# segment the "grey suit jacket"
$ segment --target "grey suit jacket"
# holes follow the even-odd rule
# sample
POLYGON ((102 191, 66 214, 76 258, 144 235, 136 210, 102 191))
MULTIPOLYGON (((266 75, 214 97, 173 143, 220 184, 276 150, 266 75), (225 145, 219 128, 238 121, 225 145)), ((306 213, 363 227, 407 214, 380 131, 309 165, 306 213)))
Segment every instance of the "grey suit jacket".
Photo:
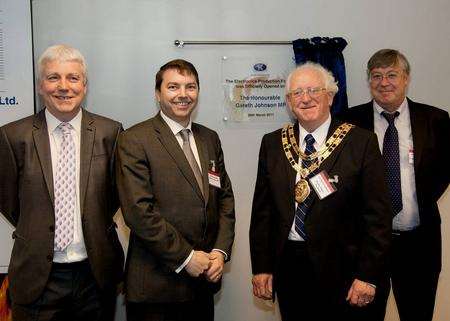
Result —
POLYGON ((215 132, 203 126, 193 123, 192 129, 198 150, 202 169, 204 190, 208 192, 203 197, 190 166, 183 152, 171 130, 159 114, 153 118, 136 125, 123 133, 119 139, 117 173, 119 195, 124 218, 131 231, 126 267, 126 293, 128 302, 172 302, 192 300, 198 291, 217 291, 219 286, 207 282, 203 277, 193 279, 183 270, 179 273, 174 272, 188 256, 191 250, 211 251, 214 247, 227 253, 229 259, 234 236, 234 199, 230 180, 225 169, 224 160, 219 138, 215 132), (221 188, 208 185, 208 172, 213 161, 220 176, 221 188))
MULTIPOLYGON (((37 114, 8 124, 0 128, 0 210, 16 229, 12 235, 15 240, 9 267, 10 287, 13 301, 20 304, 30 303, 37 299, 43 291, 52 267, 55 223, 54 212, 54 191, 49 139, 44 110, 37 114)), ((101 289, 114 288, 121 278, 123 263, 123 252, 117 236, 113 216, 118 208, 113 172, 115 149, 118 135, 122 127, 119 123, 83 110, 81 130, 80 191, 80 204, 83 234, 89 261, 96 280, 101 289)))

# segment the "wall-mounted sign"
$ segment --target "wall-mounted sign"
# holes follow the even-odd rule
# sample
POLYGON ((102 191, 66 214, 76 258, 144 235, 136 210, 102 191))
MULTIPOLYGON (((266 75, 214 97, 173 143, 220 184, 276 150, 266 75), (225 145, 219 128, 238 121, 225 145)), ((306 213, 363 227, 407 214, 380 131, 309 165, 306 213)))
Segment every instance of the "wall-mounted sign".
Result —
POLYGON ((224 120, 240 122, 250 121, 261 122, 274 122, 287 121, 289 117, 286 111, 285 92, 285 80, 290 71, 296 66, 290 57, 281 56, 276 56, 259 58, 241 57, 222 57, 222 81, 224 96, 224 120))

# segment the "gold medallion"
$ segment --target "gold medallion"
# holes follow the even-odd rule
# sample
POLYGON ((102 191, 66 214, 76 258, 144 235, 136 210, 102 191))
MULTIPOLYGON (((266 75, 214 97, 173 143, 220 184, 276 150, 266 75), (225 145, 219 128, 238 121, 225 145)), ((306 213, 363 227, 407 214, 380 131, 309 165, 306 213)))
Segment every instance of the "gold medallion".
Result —
POLYGON ((354 125, 347 123, 343 123, 338 127, 325 143, 325 147, 318 151, 307 155, 299 149, 299 147, 296 141, 292 124, 288 124, 284 126, 281 132, 281 140, 284 152, 287 159, 295 171, 299 173, 300 179, 295 186, 295 199, 298 203, 302 203, 309 195, 311 191, 309 184, 306 179, 310 175, 319 168, 323 161, 328 158, 354 126, 354 125), (299 161, 297 162, 292 154, 291 149, 299 156, 299 161), (307 167, 303 167, 302 160, 312 163, 307 167))
POLYGON ((305 199, 309 196, 310 192, 310 188, 308 183, 305 179, 301 179, 296 183, 295 188, 295 198, 297 202, 297 203, 301 203, 305 201, 305 199))

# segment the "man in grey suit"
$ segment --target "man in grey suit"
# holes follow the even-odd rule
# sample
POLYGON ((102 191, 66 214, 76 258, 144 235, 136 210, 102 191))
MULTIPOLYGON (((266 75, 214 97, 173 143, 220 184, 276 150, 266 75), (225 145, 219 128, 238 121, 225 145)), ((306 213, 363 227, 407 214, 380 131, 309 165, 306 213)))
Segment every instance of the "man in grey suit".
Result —
POLYGON ((183 60, 173 60, 162 66, 156 76, 155 92, 161 111, 154 117, 134 126, 123 133, 119 140, 117 173, 119 194, 124 218, 131 231, 126 267, 126 295, 128 320, 214 320, 213 294, 219 290, 224 264, 230 257, 234 234, 234 199, 230 180, 225 169, 223 153, 217 133, 191 121, 191 114, 198 103, 199 83, 197 71, 191 63, 183 60))
POLYGON ((46 108, 37 114, 0 127, 0 210, 15 228, 13 235, 15 240, 9 267, 13 320, 113 320, 116 288, 122 276, 123 252, 117 237, 113 216, 118 208, 113 172, 116 142, 122 127, 120 123, 88 112, 80 107, 87 91, 86 64, 84 58, 78 50, 64 45, 48 47, 39 60, 39 93, 46 108))

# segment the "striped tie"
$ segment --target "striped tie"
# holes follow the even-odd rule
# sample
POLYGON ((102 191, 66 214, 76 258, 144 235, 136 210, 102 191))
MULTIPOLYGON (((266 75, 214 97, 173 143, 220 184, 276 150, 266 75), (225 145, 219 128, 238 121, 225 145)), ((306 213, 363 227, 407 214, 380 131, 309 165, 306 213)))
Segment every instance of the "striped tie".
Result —
MULTIPOLYGON (((309 207, 311 204, 312 198, 311 193, 303 202, 298 204, 295 215, 295 229, 298 234, 306 241, 305 224, 305 220, 307 213, 308 215, 309 207)), ((316 151, 314 147, 315 139, 311 134, 307 134, 305 137, 306 144, 305 151, 305 155, 310 155, 316 151)), ((302 168, 306 168, 311 165, 311 161, 307 160, 302 160, 302 168)))

